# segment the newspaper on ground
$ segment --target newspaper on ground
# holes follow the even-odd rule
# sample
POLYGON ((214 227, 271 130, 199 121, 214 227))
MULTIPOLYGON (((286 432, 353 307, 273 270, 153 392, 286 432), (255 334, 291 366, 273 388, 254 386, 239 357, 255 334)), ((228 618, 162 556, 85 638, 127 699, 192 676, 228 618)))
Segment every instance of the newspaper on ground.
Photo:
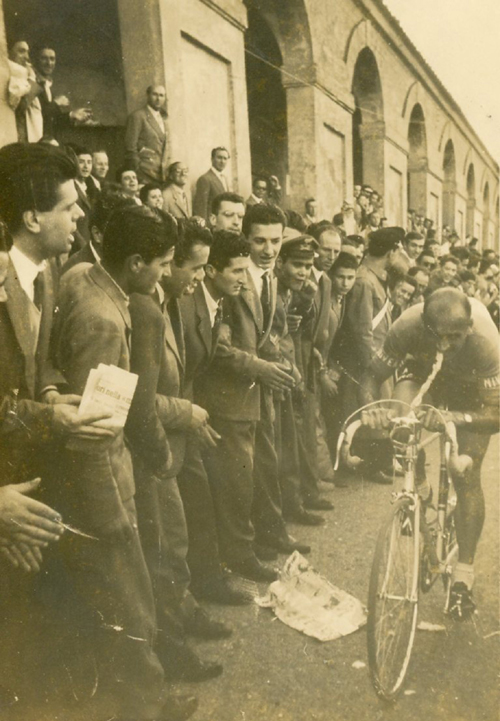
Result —
POLYGON ((366 612, 361 602, 350 594, 336 587, 318 573, 299 552, 295 551, 286 561, 278 580, 270 585, 266 595, 256 599, 256 603, 262 608, 271 608, 279 619, 287 625, 321 641, 331 641, 354 632, 366 623, 366 612))
MULTIPOLYGON (((102 422, 105 427, 115 426, 117 428, 124 428, 138 380, 138 375, 124 370, 112 365, 107 365, 100 363, 97 369, 91 369, 78 411, 79 415, 91 412, 105 412, 112 413, 112 417, 102 422)), ((99 421, 94 425, 100 425, 99 421)))

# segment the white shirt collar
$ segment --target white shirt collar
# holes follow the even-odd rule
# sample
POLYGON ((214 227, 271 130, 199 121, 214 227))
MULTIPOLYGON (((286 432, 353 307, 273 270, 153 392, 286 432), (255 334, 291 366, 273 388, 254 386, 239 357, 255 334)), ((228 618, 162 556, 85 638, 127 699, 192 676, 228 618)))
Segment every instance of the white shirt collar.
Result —
POLYGON ((214 299, 211 295, 204 282, 202 280, 201 284, 204 294, 210 318, 212 328, 214 325, 217 312, 220 306, 220 303, 214 299))
POLYGON ((223 173, 219 171, 212 165, 211 168, 212 172, 218 177, 225 188, 228 189, 228 183, 227 178, 223 173))
POLYGON ((99 262, 101 259, 94 246, 91 239, 90 241, 89 239, 89 246, 92 253, 94 257, 96 262, 99 262))
POLYGON ((164 117, 161 112, 161 111, 155 109, 150 106, 148 106, 150 111, 158 124, 163 130, 165 128, 165 124, 164 117))
POLYGON ((316 283, 317 285, 321 279, 321 278, 323 275, 323 271, 318 270, 314 265, 312 268, 312 272, 316 283))
POLYGON ((85 196, 87 193, 87 186, 84 180, 83 179, 75 178, 74 182, 76 183, 83 193, 85 196))
POLYGON ((254 200, 256 204, 260 204, 264 202, 263 199, 259 198, 252 192, 250 196, 250 198, 254 200))
POLYGON ((10 248, 9 255, 13 264, 20 284, 22 288, 32 302, 34 299, 34 282, 39 273, 43 271, 46 267, 46 260, 42 261, 38 266, 14 245, 10 248))
POLYGON ((156 283, 155 289, 158 294, 159 302, 160 302, 160 306, 163 307, 164 302, 165 298, 165 293, 162 287, 159 283, 156 283))

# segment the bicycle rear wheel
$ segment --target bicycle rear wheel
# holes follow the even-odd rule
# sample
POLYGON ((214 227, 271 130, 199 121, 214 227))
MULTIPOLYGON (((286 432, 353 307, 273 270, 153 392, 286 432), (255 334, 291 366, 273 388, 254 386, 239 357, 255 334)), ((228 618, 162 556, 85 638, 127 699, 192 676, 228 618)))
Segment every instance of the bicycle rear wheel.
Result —
POLYGON ((408 668, 415 634, 418 606, 418 584, 420 541, 419 521, 420 509, 411 498, 400 498, 394 505, 379 533, 371 573, 368 598, 367 642, 369 666, 373 684, 378 695, 391 701, 401 689, 408 668))

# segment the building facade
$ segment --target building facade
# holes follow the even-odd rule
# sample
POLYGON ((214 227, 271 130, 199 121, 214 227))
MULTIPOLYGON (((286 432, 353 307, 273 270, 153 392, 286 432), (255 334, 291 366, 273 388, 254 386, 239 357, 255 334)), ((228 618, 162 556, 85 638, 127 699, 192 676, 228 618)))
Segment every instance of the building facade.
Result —
MULTIPOLYGON (((128 113, 145 103, 145 88, 152 83, 163 83, 167 91, 172 158, 188 163, 192 183, 210 166, 210 148, 223 144, 231 151, 230 171, 234 187, 245 196, 250 192, 252 174, 277 175, 282 184, 285 205, 302 213, 306 197, 316 197, 322 216, 330 217, 352 193, 353 183, 368 183, 384 197, 386 214, 392 224, 405 224, 409 207, 432 219, 436 226, 454 227, 461 237, 476 236, 483 247, 499 247, 499 168, 455 102, 380 0, 101 0, 0 0, 3 22, 0 31, 0 82, 5 88, 8 80, 7 46, 22 38, 32 45, 49 41, 57 52, 56 86, 76 106, 89 101, 100 126, 74 130, 72 139, 108 149, 116 166, 122 159, 123 130, 128 113)), ((15 122, 3 94, 0 104, 0 144, 15 140, 15 122)))

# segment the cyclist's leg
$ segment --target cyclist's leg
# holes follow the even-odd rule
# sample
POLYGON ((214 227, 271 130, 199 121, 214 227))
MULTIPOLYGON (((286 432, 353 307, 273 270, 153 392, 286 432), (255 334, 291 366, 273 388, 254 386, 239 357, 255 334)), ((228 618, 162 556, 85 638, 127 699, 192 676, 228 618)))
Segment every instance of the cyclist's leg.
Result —
POLYGON ((459 563, 472 564, 474 559, 477 544, 480 537, 484 521, 485 513, 484 497, 481 485, 481 466, 489 444, 490 436, 473 432, 460 428, 458 434, 459 453, 469 455, 473 461, 473 465, 470 471, 463 476, 454 478, 453 480, 457 496, 457 504, 455 512, 455 520, 459 550, 459 563))

